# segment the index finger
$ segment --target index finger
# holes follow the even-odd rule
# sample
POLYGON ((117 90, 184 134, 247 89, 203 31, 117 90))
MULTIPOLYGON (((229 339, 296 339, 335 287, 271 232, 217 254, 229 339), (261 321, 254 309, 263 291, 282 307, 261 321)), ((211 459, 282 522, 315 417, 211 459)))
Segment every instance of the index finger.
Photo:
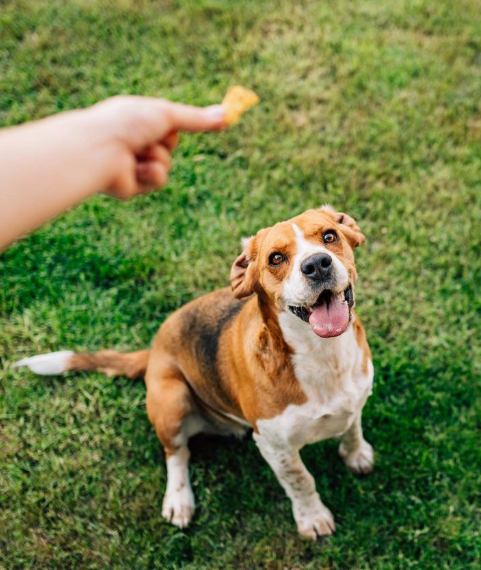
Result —
POLYGON ((198 132, 219 130, 226 126, 225 117, 225 109, 220 105, 214 105, 207 107, 196 107, 179 103, 169 102, 164 108, 167 113, 168 119, 170 122, 171 130, 178 130, 190 132, 198 132))

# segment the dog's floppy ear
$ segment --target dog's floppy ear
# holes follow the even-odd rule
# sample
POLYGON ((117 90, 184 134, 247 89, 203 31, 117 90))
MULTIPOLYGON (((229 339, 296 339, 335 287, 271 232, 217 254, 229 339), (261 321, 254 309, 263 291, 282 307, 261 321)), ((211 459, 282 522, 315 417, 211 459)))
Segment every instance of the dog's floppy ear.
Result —
POLYGON ((350 216, 344 213, 335 211, 331 206, 325 205, 320 208, 321 212, 326 212, 332 215, 336 223, 341 225, 344 234, 353 248, 362 245, 366 239, 365 235, 361 231, 355 220, 350 216))
POLYGON ((342 229, 352 247, 357 247, 361 245, 365 242, 366 238, 364 234, 361 231, 355 220, 350 216, 344 213, 337 213, 337 217, 336 222, 344 227, 342 229))
POLYGON ((256 236, 242 239, 243 251, 234 262, 231 268, 230 275, 231 286, 235 297, 241 299, 251 295, 255 290, 257 279, 257 273, 256 264, 253 258, 254 252, 254 248, 256 236))

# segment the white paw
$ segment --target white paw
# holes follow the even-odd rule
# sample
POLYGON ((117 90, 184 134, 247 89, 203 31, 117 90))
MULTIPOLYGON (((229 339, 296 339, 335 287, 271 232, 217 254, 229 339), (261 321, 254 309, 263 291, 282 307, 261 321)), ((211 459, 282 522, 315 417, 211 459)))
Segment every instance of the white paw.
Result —
POLYGON ((339 455, 343 458, 346 465, 355 475, 366 475, 372 471, 374 464, 374 450, 372 446, 364 440, 358 449, 348 453, 341 443, 339 450, 339 455))
POLYGON ((192 519, 195 507, 194 496, 189 484, 184 486, 173 491, 167 492, 163 501, 162 516, 170 523, 180 528, 186 527, 192 519))
POLYGON ((320 500, 317 495, 309 504, 293 504, 294 517, 296 521, 299 534, 312 540, 317 540, 318 537, 332 535, 335 531, 335 525, 333 516, 331 512, 320 500))

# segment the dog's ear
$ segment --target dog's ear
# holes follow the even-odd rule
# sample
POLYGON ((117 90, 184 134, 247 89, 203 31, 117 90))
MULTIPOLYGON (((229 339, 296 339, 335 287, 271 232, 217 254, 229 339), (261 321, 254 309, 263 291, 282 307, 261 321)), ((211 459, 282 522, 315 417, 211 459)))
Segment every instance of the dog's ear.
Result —
POLYGON ((365 235, 361 231, 355 220, 350 216, 344 213, 335 211, 331 206, 326 205, 319 208, 322 212, 330 214, 334 219, 334 221, 342 226, 342 230, 344 234, 353 248, 357 247, 363 244, 366 239, 365 235))
POLYGON ((242 239, 243 251, 234 262, 231 268, 230 275, 231 286, 235 297, 238 299, 244 298, 254 293, 257 282, 257 272, 256 263, 253 257, 256 236, 242 239))
POLYGON ((350 243, 352 247, 357 247, 361 245, 365 242, 366 238, 364 234, 361 231, 355 220, 350 216, 344 213, 337 213, 337 217, 336 222, 344 227, 342 229, 345 235, 350 243))

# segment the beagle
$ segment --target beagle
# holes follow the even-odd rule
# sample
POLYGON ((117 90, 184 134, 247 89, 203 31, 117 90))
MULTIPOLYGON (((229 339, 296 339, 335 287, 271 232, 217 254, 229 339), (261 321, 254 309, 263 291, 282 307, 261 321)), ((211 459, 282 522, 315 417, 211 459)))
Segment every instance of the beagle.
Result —
POLYGON ((174 313, 162 324, 151 349, 125 354, 109 351, 89 354, 64 351, 22 359, 16 366, 25 365, 38 374, 56 374, 76 370, 99 370, 111 376, 145 377, 147 413, 165 450, 168 478, 162 513, 167 520, 181 528, 188 525, 194 513, 194 497, 189 479, 189 438, 200 432, 242 435, 250 429, 261 454, 273 470, 290 499, 298 533, 312 540, 335 531, 334 517, 318 496, 313 478, 302 462, 299 452, 303 446, 330 438, 341 438, 339 453, 350 470, 357 474, 371 472, 374 460, 373 448, 363 437, 361 422, 362 409, 372 389, 373 365, 364 330, 354 310, 354 284, 357 278, 353 250, 366 240, 355 221, 347 215, 324 206, 261 230, 255 236, 243 240, 243 251, 231 267, 231 289, 216 291, 192 301, 174 313))

